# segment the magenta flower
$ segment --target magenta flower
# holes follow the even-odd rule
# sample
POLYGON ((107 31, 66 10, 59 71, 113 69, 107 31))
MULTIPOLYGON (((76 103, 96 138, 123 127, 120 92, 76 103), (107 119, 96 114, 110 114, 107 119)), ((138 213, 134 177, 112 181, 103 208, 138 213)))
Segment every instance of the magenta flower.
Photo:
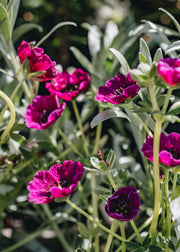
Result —
POLYGON ((41 130, 48 128, 51 125, 61 116, 64 109, 65 109, 66 104, 64 101, 60 106, 59 102, 58 97, 53 95, 46 96, 42 96, 38 95, 33 99, 32 104, 30 104, 27 108, 24 116, 27 127, 31 128, 35 128, 41 130))
POLYGON ((53 79, 57 74, 57 69, 55 68, 56 64, 56 62, 51 60, 49 56, 45 54, 43 49, 38 47, 33 47, 32 50, 28 42, 24 41, 22 41, 22 42, 18 48, 17 53, 21 63, 23 64, 24 60, 27 59, 28 59, 30 68, 30 73, 33 73, 41 71, 45 71, 45 73, 44 74, 39 76, 35 76, 35 78, 42 82, 43 81, 47 81, 53 79))
MULTIPOLYGON (((162 163, 166 164, 167 166, 172 167, 180 165, 180 134, 176 133, 177 132, 173 132, 166 136, 164 133, 161 133, 160 139, 159 158, 159 162, 162 163)), ((144 143, 142 148, 141 151, 143 152, 144 156, 148 159, 153 162, 153 138, 152 138, 149 136, 147 136, 146 143, 144 143)))
POLYGON ((128 98, 136 96, 140 88, 141 87, 137 85, 135 81, 131 79, 130 74, 129 74, 126 76, 120 73, 119 75, 115 76, 115 78, 111 79, 106 82, 105 86, 101 86, 98 88, 97 97, 96 95, 95 99, 102 102, 108 102, 114 104, 119 104, 123 102, 128 98))
POLYGON ((158 62, 157 71, 158 73, 162 78, 165 82, 171 86, 177 86, 175 85, 180 84, 180 59, 176 58, 170 59, 172 58, 164 58, 166 59, 162 59, 158 62))
POLYGON ((56 78, 52 80, 51 84, 50 82, 48 82, 46 83, 46 87, 49 91, 50 93, 55 94, 62 99, 66 101, 70 101, 76 97, 80 94, 86 91, 89 87, 90 83, 90 79, 89 74, 85 72, 81 69, 77 69, 71 74, 67 73, 69 72, 63 71, 62 73, 58 73, 56 78))
POLYGON ((65 198, 69 196, 75 189, 80 181, 85 170, 84 169, 83 164, 79 163, 78 161, 74 162, 70 160, 66 161, 65 160, 63 164, 54 164, 54 165, 50 167, 49 171, 40 171, 34 176, 34 180, 30 181, 28 186, 27 188, 30 192, 28 196, 29 198, 29 202, 34 202, 34 204, 46 204, 50 202, 56 198, 65 198))
POLYGON ((123 187, 119 189, 114 193, 112 197, 109 198, 106 205, 105 206, 105 210, 108 215, 112 218, 116 219, 120 221, 128 221, 134 219, 137 215, 139 211, 141 203, 140 201, 140 197, 137 192, 136 188, 131 186, 126 186, 128 187, 123 187))

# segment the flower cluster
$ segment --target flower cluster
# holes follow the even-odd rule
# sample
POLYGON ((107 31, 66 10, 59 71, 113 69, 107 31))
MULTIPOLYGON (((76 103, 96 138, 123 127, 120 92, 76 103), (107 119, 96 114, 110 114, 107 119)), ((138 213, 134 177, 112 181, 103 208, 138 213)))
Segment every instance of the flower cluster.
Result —
POLYGON ((46 87, 49 91, 51 93, 56 95, 60 98, 66 101, 70 101, 76 97, 80 94, 86 91, 89 87, 90 83, 90 79, 89 74, 85 72, 81 69, 77 69, 71 74, 70 74, 66 71, 61 72, 63 73, 58 73, 51 83, 49 82, 46 83, 46 87))
POLYGON ((49 56, 45 54, 44 55, 44 50, 42 48, 36 47, 31 48, 29 43, 25 41, 22 41, 22 42, 18 48, 17 53, 21 63, 23 64, 23 63, 27 58, 28 60, 30 69, 29 71, 30 73, 34 73, 38 72, 45 71, 45 73, 39 76, 36 76, 36 80, 37 79, 40 81, 47 81, 52 79, 56 76, 57 72, 57 69, 55 68, 56 64, 56 62, 51 60, 49 56))
POLYGON ((164 58, 166 59, 162 59, 158 62, 157 71, 158 73, 166 83, 172 87, 173 86, 177 86, 175 85, 180 84, 180 59, 176 58, 164 58))
POLYGON ((140 201, 140 197, 137 192, 136 188, 131 186, 126 186, 128 187, 123 187, 119 189, 114 193, 112 197, 109 198, 106 205, 105 206, 105 210, 108 215, 112 218, 116 219, 120 221, 127 221, 131 220, 135 218, 139 212, 140 207, 141 203, 140 201))
POLYGON ((102 102, 108 102, 114 104, 119 104, 123 102, 129 98, 136 96, 140 88, 140 85, 139 87, 133 79, 132 81, 130 74, 129 74, 126 76, 120 73, 120 74, 111 79, 106 82, 105 86, 101 86, 98 88, 97 97, 96 95, 95 99, 102 102))
POLYGON ((64 101, 60 106, 58 97, 53 95, 45 96, 38 95, 33 99, 32 104, 29 104, 24 115, 25 119, 25 122, 28 128, 35 128, 41 130, 48 128, 51 125, 61 116, 66 106, 66 104, 64 101))
MULTIPOLYGON (((166 164, 167 166, 172 167, 180 165, 180 134, 176 133, 177 132, 173 132, 166 136, 164 133, 161 133, 160 139, 159 156, 159 162, 162 163, 166 164)), ((146 158, 153 162, 154 157, 153 156, 153 138, 149 136, 147 136, 146 143, 144 143, 141 150, 146 158)))
POLYGON ((85 170, 84 169, 83 164, 79 163, 78 161, 74 162, 70 160, 66 161, 64 161, 63 164, 54 164, 54 165, 50 167, 49 171, 40 171, 34 176, 34 180, 30 181, 28 187, 27 187, 30 192, 28 196, 30 202, 34 202, 34 204, 46 204, 50 202, 56 198, 65 198, 69 196, 75 189, 77 186, 79 181, 80 181, 85 170))

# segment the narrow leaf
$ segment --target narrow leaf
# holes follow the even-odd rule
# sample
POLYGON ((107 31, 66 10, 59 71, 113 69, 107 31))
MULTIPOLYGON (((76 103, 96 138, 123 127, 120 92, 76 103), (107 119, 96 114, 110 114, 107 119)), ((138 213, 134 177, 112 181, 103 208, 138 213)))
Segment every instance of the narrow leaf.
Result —
POLYGON ((9 15, 10 25, 11 35, 15 24, 19 9, 20 4, 20 0, 10 0, 7 7, 8 15, 9 15))
POLYGON ((127 75, 129 73, 130 69, 129 65, 125 58, 120 52, 113 48, 108 49, 114 54, 120 63, 124 71, 125 75, 127 75))
POLYGON ((19 26, 14 30, 13 35, 13 41, 16 41, 22 36, 26 33, 32 30, 32 29, 36 29, 40 32, 44 31, 43 30, 43 28, 39 25, 32 23, 26 23, 28 24, 24 24, 19 26))
POLYGON ((165 53, 168 53, 176 50, 180 50, 180 40, 179 40, 177 41, 176 41, 169 45, 166 49, 165 53))
POLYGON ((159 10, 167 14, 173 22, 176 27, 178 31, 179 33, 180 31, 180 26, 178 22, 169 12, 162 8, 159 8, 159 10))
POLYGON ((154 55, 153 62, 154 62, 158 63, 161 58, 162 60, 163 56, 162 49, 160 48, 158 48, 155 53, 154 55))
POLYGON ((118 117, 128 119, 126 120, 130 121, 129 117, 126 114, 119 110, 111 109, 107 109, 109 110, 106 110, 96 115, 91 122, 90 126, 92 127, 90 128, 93 128, 99 124, 100 123, 111 118, 118 117))
POLYGON ((36 45, 38 47, 46 40, 52 35, 55 31, 63 26, 67 25, 71 25, 75 26, 77 25, 73 22, 63 22, 59 23, 51 29, 49 33, 40 40, 36 45))
POLYGON ((85 69, 90 73, 95 76, 99 79, 102 80, 102 78, 97 72, 94 68, 94 67, 91 63, 77 48, 73 47, 70 48, 70 49, 76 58, 85 69))
POLYGON ((7 44, 8 42, 9 44, 10 34, 10 28, 8 15, 6 10, 2 4, 0 4, 0 33, 2 37, 3 37, 7 44))
POLYGON ((145 57, 148 64, 151 65, 152 61, 150 51, 146 42, 142 37, 140 40, 140 53, 145 57))

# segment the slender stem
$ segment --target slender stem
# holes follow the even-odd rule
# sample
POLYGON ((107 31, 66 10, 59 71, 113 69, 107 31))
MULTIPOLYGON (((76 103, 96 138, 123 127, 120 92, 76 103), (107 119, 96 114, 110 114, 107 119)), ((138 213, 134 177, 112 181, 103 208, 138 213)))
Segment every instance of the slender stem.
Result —
POLYGON ((79 128, 81 132, 82 137, 84 145, 84 148, 86 156, 88 156, 89 152, 87 146, 87 142, 85 138, 84 132, 81 120, 77 106, 76 101, 74 100, 72 100, 72 104, 74 111, 77 121, 79 128))
POLYGON ((139 232, 134 222, 134 220, 130 220, 130 223, 136 234, 142 246, 143 242, 142 237, 141 237, 139 232))
MULTIPOLYGON (((143 223, 141 227, 138 228, 138 232, 140 232, 144 229, 150 224, 152 220, 152 216, 150 217, 143 223)), ((130 241, 135 238, 136 234, 135 232, 129 237, 128 237, 127 241, 130 241)), ((121 251, 122 247, 121 245, 115 252, 117 252, 121 251)))
MULTIPOLYGON (((109 252, 110 251, 110 247, 113 239, 113 237, 110 233, 108 236, 108 237, 104 251, 105 252, 109 252)), ((114 219, 113 219, 110 230, 113 232, 115 232, 117 228, 117 221, 114 219)))
POLYGON ((29 242, 41 235, 41 233, 45 230, 49 228, 49 225, 44 228, 39 230, 39 229, 35 231, 29 235, 28 235, 23 239, 22 239, 18 242, 14 244, 6 249, 1 250, 1 252, 9 252, 14 251, 19 248, 25 245, 29 242))
POLYGON ((108 169, 106 172, 106 174, 110 182, 112 187, 113 187, 114 191, 117 191, 118 189, 115 184, 113 179, 108 169))
POLYGON ((169 102, 172 91, 172 90, 170 87, 167 92, 166 96, 162 110, 163 115, 166 111, 169 103, 169 102))
MULTIPOLYGON (((120 227, 121 235, 125 240, 126 238, 124 226, 124 222, 120 222, 120 227)), ((126 246, 123 240, 122 242, 122 252, 126 252, 126 246)))
POLYGON ((134 117, 138 120, 145 130, 149 136, 153 137, 153 135, 149 128, 147 126, 143 121, 136 113, 132 113, 134 117))
POLYGON ((91 216, 86 212, 80 208, 71 201, 68 199, 65 201, 73 208, 81 214, 91 221, 101 229, 116 238, 122 242, 123 241, 128 241, 107 228, 91 216))
POLYGON ((10 119, 8 124, 6 128, 3 133, 2 133, 0 142, 1 144, 4 143, 5 140, 9 132, 13 126, 15 121, 15 109, 13 104, 11 100, 6 94, 1 91, 0 92, 0 97, 2 97, 6 102, 10 110, 10 119))
POLYGON ((69 140, 60 128, 58 128, 55 124, 54 126, 65 142, 72 148, 74 152, 81 156, 82 156, 82 155, 78 150, 74 144, 69 140))
MULTIPOLYGON (((171 212, 170 208, 169 195, 168 189, 169 181, 169 170, 166 169, 165 174, 165 192, 166 208, 166 238, 170 239, 168 238, 170 238, 171 226, 171 212)), ((169 251, 168 249, 167 251, 169 251)))
POLYGON ((156 98, 155 99, 154 90, 154 83, 151 83, 151 85, 149 85, 149 93, 151 101, 152 106, 154 111, 158 111, 159 109, 156 98))
MULTIPOLYGON (((91 179, 90 183, 91 187, 91 198, 92 202, 93 214, 94 219, 98 220, 97 221, 99 220, 98 205, 98 201, 96 193, 95 194, 94 189, 96 186, 96 178, 95 173, 92 172, 91 175, 91 179)), ((99 236, 96 236, 95 239, 95 252, 98 252, 99 250, 99 236)))
POLYGON ((155 197, 154 206, 154 210, 153 217, 150 229, 150 232, 152 236, 152 238, 156 230, 158 217, 159 216, 160 202, 161 196, 160 187, 160 183, 159 164, 159 153, 160 137, 162 122, 162 121, 157 119, 156 122, 154 134, 153 147, 153 159, 154 157, 153 164, 153 169, 154 185, 155 197))
POLYGON ((172 187, 171 200, 173 200, 175 198, 176 186, 178 176, 178 172, 176 169, 175 172, 172 174, 174 175, 173 180, 172 187))
POLYGON ((48 205, 47 204, 43 204, 42 206, 47 216, 51 222, 52 226, 52 227, 56 233, 57 237, 60 242, 60 243, 67 252, 73 252, 73 250, 71 246, 69 246, 69 245, 65 239, 61 231, 60 231, 55 219, 52 215, 48 205))
MULTIPOLYGON (((96 136, 94 144, 93 153, 94 154, 96 154, 99 148, 99 143, 102 131, 102 123, 99 123, 96 129, 96 136)), ((99 110, 99 113, 103 112, 102 111, 101 107, 99 110)))

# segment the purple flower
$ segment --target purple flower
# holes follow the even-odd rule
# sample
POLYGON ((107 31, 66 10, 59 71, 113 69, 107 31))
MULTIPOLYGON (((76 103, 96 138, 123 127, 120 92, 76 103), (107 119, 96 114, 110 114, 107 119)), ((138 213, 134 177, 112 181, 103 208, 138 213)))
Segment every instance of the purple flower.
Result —
POLYGON ((27 127, 31 128, 35 128, 41 130, 48 128, 51 125, 61 116, 64 109, 65 109, 66 104, 64 101, 60 106, 59 102, 58 97, 53 95, 46 96, 42 96, 38 95, 33 99, 32 104, 30 104, 27 108, 24 116, 27 127))
POLYGON ((51 84, 50 82, 48 82, 46 83, 46 87, 49 91, 50 93, 55 94, 62 99, 66 101, 70 101, 76 97, 80 94, 86 91, 89 87, 90 83, 90 79, 89 74, 85 72, 81 69, 77 69, 71 74, 67 73, 69 72, 63 71, 62 73, 58 73, 56 78, 52 80, 51 84))
POLYGON ((47 81, 52 79, 56 76, 57 72, 57 69, 55 68, 56 64, 56 62, 51 60, 49 56, 45 54, 43 49, 38 47, 33 47, 32 50, 28 42, 24 41, 22 41, 22 42, 18 48, 17 53, 21 63, 23 63, 25 59, 28 59, 30 68, 30 73, 33 73, 41 71, 45 71, 46 72, 42 75, 34 77, 37 79, 39 79, 39 81, 47 81))
POLYGON ((129 186, 125 187, 123 187, 119 189, 114 193, 112 197, 109 198, 106 205, 105 206, 105 210, 108 215, 112 218, 116 219, 120 221, 128 221, 134 219, 137 215, 138 214, 141 203, 140 201, 140 197, 137 192, 135 187, 129 186))
POLYGON ((30 181, 29 184, 27 188, 30 192, 28 196, 29 198, 29 202, 34 202, 34 204, 46 204, 50 202, 56 198, 65 198, 69 196, 75 189, 77 186, 79 181, 80 181, 85 170, 84 169, 83 164, 79 163, 78 161, 74 162, 70 160, 66 161, 65 160, 63 164, 54 164, 54 165, 50 167, 49 171, 40 171, 34 176, 34 180, 30 181))
MULTIPOLYGON (((177 132, 173 132, 166 136, 164 133, 161 133, 160 139, 159 156, 159 162, 162 163, 166 164, 167 166, 172 167, 180 165, 180 134, 176 133, 177 132)), ((152 138, 149 136, 147 136, 146 143, 143 144, 143 146, 141 150, 146 158, 153 162, 153 138, 152 138)))
POLYGON ((162 78, 165 82, 171 86, 177 86, 175 85, 180 84, 180 59, 176 58, 170 59, 172 58, 164 58, 166 59, 162 59, 158 62, 157 71, 158 73, 162 78))
POLYGON ((111 79, 106 82, 105 86, 101 86, 98 88, 97 95, 95 98, 97 100, 103 102, 108 102, 114 104, 119 104, 123 102, 128 98, 136 96, 140 88, 140 85, 139 87, 133 79, 132 81, 130 74, 129 74, 126 76, 120 73, 119 75, 115 76, 115 78, 111 79))

